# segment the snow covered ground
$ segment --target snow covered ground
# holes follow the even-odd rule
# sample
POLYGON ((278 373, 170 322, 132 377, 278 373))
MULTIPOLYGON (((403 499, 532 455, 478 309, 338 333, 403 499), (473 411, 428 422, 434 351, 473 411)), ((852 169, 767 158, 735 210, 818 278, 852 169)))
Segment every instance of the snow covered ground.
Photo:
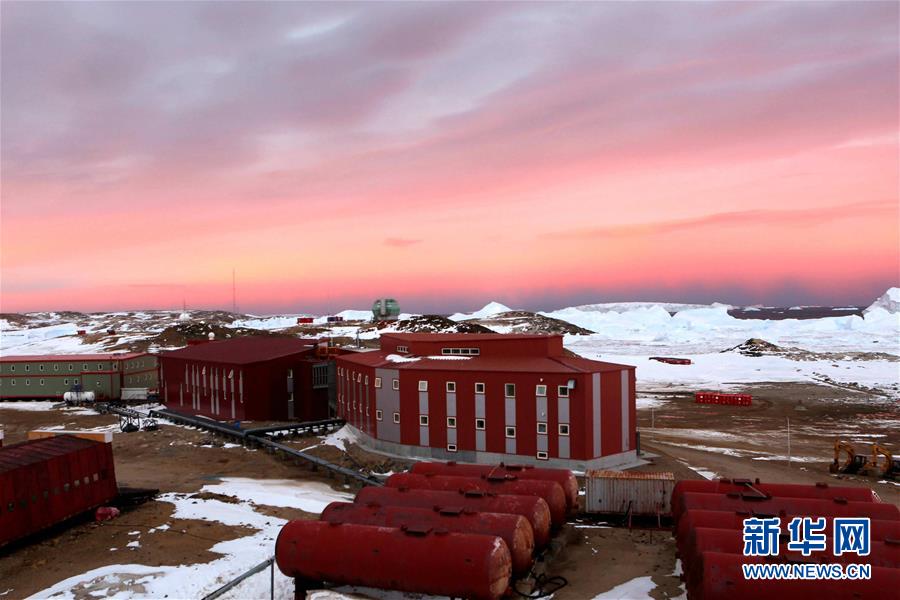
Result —
MULTIPOLYGON (((565 347, 586 357, 638 366, 639 389, 648 390, 664 386, 725 388, 730 385, 766 381, 831 381, 841 384, 858 383, 896 397, 900 390, 900 288, 892 288, 865 310, 863 315, 841 316, 812 319, 737 319, 728 314, 729 306, 721 304, 703 305, 639 302, 582 305, 539 314, 559 319, 595 332, 589 335, 567 335, 565 347), (722 351, 757 337, 782 347, 794 347, 811 352, 830 353, 829 360, 798 360, 783 356, 754 357, 722 351), (672 355, 692 358, 693 366, 670 365, 646 360, 653 355, 672 355), (834 357, 835 353, 870 353, 866 361, 851 355, 834 357)), ((0 319, 0 354, 22 354, 94 352, 103 350, 101 343, 85 344, 76 334, 77 325, 58 312, 30 315, 32 328, 0 319)), ((330 335, 374 340, 381 333, 394 331, 392 325, 380 330, 370 327, 370 310, 346 310, 337 314, 349 322, 328 325, 325 316, 315 317, 316 326, 328 327, 330 335)), ((161 330, 165 323, 154 323, 154 319, 173 320, 180 318, 172 313, 131 313, 120 327, 136 340, 161 330)), ((296 314, 237 319, 229 326, 276 330, 296 326, 296 314)), ((452 314, 451 321, 484 320, 490 328, 490 318, 511 309, 493 301, 476 312, 452 314)), ((110 317, 124 318, 125 312, 90 316, 89 332, 103 327, 110 317)), ((415 316, 404 314, 402 320, 415 316)))
MULTIPOLYGON (((201 491, 236 497, 240 502, 233 504, 214 499, 203 499, 175 493, 163 494, 157 499, 173 504, 175 508, 172 519, 187 519, 220 522, 226 525, 247 527, 254 532, 246 536, 215 544, 210 550, 222 557, 204 564, 153 567, 137 564, 116 564, 98 568, 64 580, 36 594, 32 598, 116 597, 120 599, 137 598, 200 598, 259 563, 264 557, 273 555, 275 540, 286 521, 256 511, 257 505, 298 507, 309 512, 319 513, 330 501, 344 501, 352 499, 352 495, 335 491, 324 484, 316 482, 232 478, 204 487, 201 491)), ((269 596, 269 577, 267 571, 249 578, 223 597, 232 599, 249 598, 265 598, 269 596)), ((293 598, 293 581, 275 568, 275 598, 293 598)), ((145 535, 161 535, 159 531, 149 530, 145 535)), ((140 543, 140 536, 129 544, 140 543)))

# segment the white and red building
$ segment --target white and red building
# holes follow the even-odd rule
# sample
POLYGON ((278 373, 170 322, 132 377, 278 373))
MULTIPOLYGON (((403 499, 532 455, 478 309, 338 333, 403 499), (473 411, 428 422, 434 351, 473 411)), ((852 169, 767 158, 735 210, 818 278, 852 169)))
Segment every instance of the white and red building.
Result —
POLYGON ((358 431, 361 443, 381 452, 407 457, 490 463, 501 461, 538 462, 578 469, 624 466, 637 463, 635 431, 635 367, 584 359, 564 352, 562 335, 444 334, 415 334, 385 333, 380 338, 380 350, 337 356, 337 414, 358 431))

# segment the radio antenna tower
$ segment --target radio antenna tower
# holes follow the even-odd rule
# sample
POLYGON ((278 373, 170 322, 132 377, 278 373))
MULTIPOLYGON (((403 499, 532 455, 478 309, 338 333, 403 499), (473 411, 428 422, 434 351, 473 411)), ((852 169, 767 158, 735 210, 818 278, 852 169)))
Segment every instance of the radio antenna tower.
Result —
POLYGON ((232 297, 233 301, 232 306, 232 311, 235 315, 237 313, 236 296, 236 280, 235 269, 233 266, 232 273, 232 297))

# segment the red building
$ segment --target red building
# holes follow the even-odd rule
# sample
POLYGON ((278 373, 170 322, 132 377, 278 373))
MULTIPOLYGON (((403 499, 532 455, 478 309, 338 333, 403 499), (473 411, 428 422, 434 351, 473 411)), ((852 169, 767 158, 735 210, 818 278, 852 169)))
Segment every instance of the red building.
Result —
POLYGON ((396 455, 470 462, 492 462, 529 459, 577 469, 619 466, 636 462, 635 425, 635 368, 565 355, 562 335, 444 334, 407 334, 391 333, 380 336, 381 350, 337 356, 337 413, 361 433, 362 442, 377 450, 396 455))
POLYGON ((226 420, 317 420, 329 417, 329 381, 333 381, 333 364, 317 351, 317 341, 286 337, 252 336, 205 343, 159 354, 161 398, 170 409, 226 420))

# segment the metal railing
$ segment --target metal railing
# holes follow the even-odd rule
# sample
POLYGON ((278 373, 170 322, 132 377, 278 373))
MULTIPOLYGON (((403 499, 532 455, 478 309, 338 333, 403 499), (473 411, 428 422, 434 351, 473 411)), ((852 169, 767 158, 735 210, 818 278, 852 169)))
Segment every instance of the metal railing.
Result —
POLYGON ((265 561, 244 572, 209 594, 203 597, 202 600, 213 600, 221 596, 235 587, 248 578, 268 568, 270 569, 270 600, 274 600, 274 570, 275 558, 271 557, 265 561))

